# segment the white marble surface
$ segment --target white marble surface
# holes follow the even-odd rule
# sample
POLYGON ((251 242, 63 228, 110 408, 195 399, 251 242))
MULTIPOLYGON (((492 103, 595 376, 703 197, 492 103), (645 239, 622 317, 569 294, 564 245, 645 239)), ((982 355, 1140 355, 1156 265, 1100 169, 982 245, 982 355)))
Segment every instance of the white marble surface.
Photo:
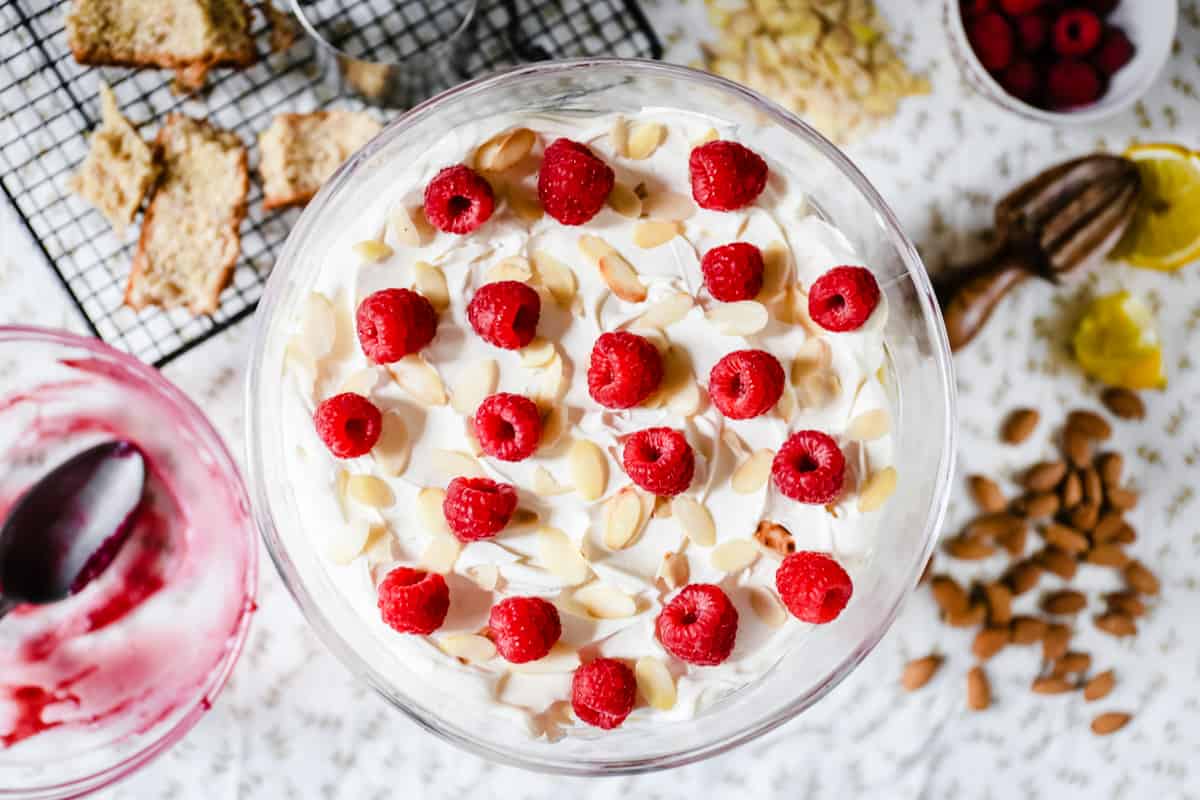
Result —
MULTIPOLYGON (((1096 405, 1097 387, 1082 380, 1066 357, 1063 322, 1090 294, 1123 286, 1149 299, 1161 317, 1171 387, 1148 398, 1151 415, 1142 426, 1119 425, 1116 445, 1131 453, 1131 474, 1144 499, 1132 517, 1142 536, 1132 551, 1160 573, 1165 591, 1134 641, 1098 638, 1086 617, 1080 620, 1078 643, 1093 651, 1098 666, 1116 668, 1120 685, 1100 707, 1138 712, 1131 726, 1107 740, 1091 736, 1086 726, 1096 709, 1077 696, 1042 699, 1027 690, 1038 663, 1035 651, 1008 649, 989 664, 996 706, 983 715, 965 712, 963 676, 969 667, 969 634, 939 627, 927 591, 913 597, 894 629, 857 672, 805 717, 735 752, 672 773, 590 781, 535 775, 482 762, 424 733, 351 678, 311 635, 264 554, 259 612, 245 655, 212 711, 184 741, 139 774, 101 795, 106 798, 454 798, 470 796, 611 798, 786 797, 827 798, 1200 798, 1200 641, 1194 610, 1200 606, 1200 527, 1195 520, 1200 432, 1188 415, 1200 400, 1200 378, 1190 353, 1200 341, 1200 297, 1195 266, 1167 276, 1112 264, 1054 294, 1046 284, 1028 284, 1000 310, 1001 318, 958 363, 962 418, 961 474, 980 470, 1003 475, 1051 450, 1043 437, 1015 451, 994 444, 998 410, 1022 404, 1040 405, 1052 419, 1065 406, 1096 405), (939 677, 922 692, 905 696, 896 685, 901 664, 936 648, 950 656, 939 677)), ((1054 161, 1100 146, 1118 150, 1132 140, 1172 140, 1200 148, 1200 13, 1195 2, 1186 2, 1176 55, 1155 89, 1140 108, 1088 130, 1058 131, 1014 120, 969 94, 951 66, 936 18, 936 0, 885 1, 916 66, 930 70, 935 95, 909 102, 893 125, 850 151, 894 207, 933 267, 976 246, 972 231, 985 227, 994 199, 1011 184, 1054 161)), ((246 322, 166 367, 165 375, 201 402, 236 451, 242 449, 242 383, 251 325, 246 322)), ((60 290, 6 207, 0 207, 0 320, 81 329, 60 290)), ((676 61, 688 61, 704 24, 697 0, 679 7, 664 0, 649 8, 676 61)), ((951 509, 951 524, 961 524, 972 513, 960 490, 951 509)))

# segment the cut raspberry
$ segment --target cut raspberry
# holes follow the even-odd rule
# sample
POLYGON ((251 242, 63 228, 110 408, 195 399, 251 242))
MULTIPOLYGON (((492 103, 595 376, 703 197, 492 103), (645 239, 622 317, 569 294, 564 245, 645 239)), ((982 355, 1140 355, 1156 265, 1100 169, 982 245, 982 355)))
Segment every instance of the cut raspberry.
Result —
POLYGON ((734 648, 738 625, 738 611, 722 589, 715 584, 688 584, 660 612, 655 625, 657 637, 667 651, 686 663, 702 666, 716 666, 726 660, 734 648))
POLYGON ((992 0, 962 0, 961 5, 962 13, 967 16, 978 16, 993 10, 992 0))
POLYGON ((317 406, 314 415, 314 423, 318 435, 333 455, 338 458, 353 458, 364 455, 373 448, 380 435, 382 426, 382 415, 378 408, 362 395, 347 392, 326 399, 317 406))
POLYGON ((447 524, 456 537, 465 542, 489 538, 500 532, 508 523, 517 507, 518 496, 513 486, 484 478, 455 477, 449 484, 443 504, 443 513, 447 524))
POLYGON ((623 460, 625 471, 633 482, 644 490, 660 496, 674 496, 686 490, 693 480, 695 465, 694 452, 682 433, 667 427, 658 427, 639 431, 631 435, 624 445, 623 460))
POLYGON ((1012 27, 1004 17, 997 13, 990 13, 971 20, 968 26, 968 38, 972 48, 985 68, 990 72, 998 72, 1006 68, 1012 60, 1014 43, 1012 27))
POLYGON ((500 281, 483 285, 475 294, 468 306, 467 313, 469 322, 477 334, 488 343, 499 348, 513 350, 523 347, 533 340, 540 316, 541 301, 538 292, 520 281, 500 281))
POLYGON ((386 575, 377 590, 378 605, 383 622, 398 632, 426 635, 431 634, 442 625, 449 608, 450 596, 448 587, 442 575, 405 567, 396 567, 386 575))
POLYGON ((1050 101, 1053 108, 1063 110, 1084 106, 1093 102, 1100 97, 1103 85, 1096 69, 1086 62, 1071 60, 1064 60, 1055 63, 1050 68, 1047 85, 1050 101))
POLYGON ((767 164, 758 154, 736 142, 717 140, 692 149, 689 160, 689 170, 693 196, 699 206, 706 209, 721 211, 737 210, 753 203, 765 187, 768 174, 767 164))
POLYGON ((1120 28, 1109 27, 1105 32, 1097 49, 1092 57, 1092 62, 1103 75, 1110 77, 1114 75, 1131 61, 1135 54, 1135 48, 1124 32, 1120 28))
POLYGON ((550 216, 564 225, 581 225, 593 218, 604 205, 613 187, 615 179, 613 170, 585 145, 565 138, 559 138, 546 148, 538 176, 538 194, 541 205, 550 216))
POLYGON ((1020 47, 1026 55, 1036 55, 1046 43, 1049 25, 1044 16, 1037 14, 1031 14, 1018 18, 1014 22, 1020 47))
POLYGON ((1084 9, 1070 9, 1059 15, 1054 24, 1052 41, 1055 51, 1065 57, 1082 56, 1090 52, 1099 44, 1103 29, 1103 24, 1094 12, 1084 9))
POLYGON ((492 188, 484 178, 467 166, 460 164, 442 169, 427 186, 424 196, 424 210, 428 221, 441 231, 456 234, 468 234, 480 227, 493 214, 495 202, 492 188))
POLYGON ((631 669, 621 661, 607 658, 598 658, 576 669, 572 681, 572 708, 576 716, 587 724, 606 730, 618 727, 627 717, 634 707, 637 691, 636 677, 631 669))
POLYGON ((785 376, 782 366, 774 356, 765 351, 752 349, 733 352, 723 357, 711 370, 708 387, 709 395, 713 403, 724 416, 731 419, 748 419, 762 415, 775 406, 783 392, 785 376))
POLYGON ((999 77, 999 81, 1006 91, 1015 97, 1025 102, 1033 104, 1039 97, 1041 86, 1041 78, 1032 62, 1026 59, 1022 59, 1013 62, 999 77))
POLYGON ((786 556, 776 573, 776 587, 784 604, 793 615, 802 621, 814 624, 824 624, 832 621, 840 614, 852 596, 853 586, 850 576, 834 559, 824 554, 810 551, 801 551, 786 556))
POLYGON ((619 409, 631 408, 639 404, 657 389, 663 377, 662 359, 656 347, 648 340, 638 335, 623 331, 602 334, 595 343, 591 353, 587 376, 589 393, 593 400, 606 408, 619 409))
POLYGON ((506 393, 497 393, 485 399, 477 409, 474 419, 476 437, 484 453, 499 460, 513 462, 520 461, 532 455, 537 450, 542 430, 542 422, 540 412, 533 401, 521 395, 506 393))
POLYGON ((546 600, 536 597, 509 597, 492 606, 489 619, 490 636, 501 656, 511 663, 524 663, 545 657, 561 635, 561 624, 557 608, 546 600))
POLYGON ((1044 0, 1000 0, 1000 6, 1005 13, 1014 16, 1028 14, 1038 9, 1042 4, 1044 0))
POLYGON ((868 319, 879 304, 881 293, 877 281, 867 268, 856 266, 839 266, 828 271, 814 282, 809 293, 808 311, 813 321, 830 332, 847 332, 859 329, 868 319))
POLYGON ((730 302, 753 299, 761 290, 763 284, 764 264, 761 250, 752 244, 741 241, 712 248, 706 253, 700 263, 706 287, 716 300, 730 302))
POLYGON ((437 325, 437 315, 431 304, 424 296, 407 289, 385 289, 372 293, 360 303, 356 313, 356 329, 361 348, 366 356, 378 364, 392 363, 425 347, 433 339, 437 325))
POLYGON ((845 470, 845 458, 837 443, 825 433, 814 430, 801 430, 792 434, 776 454, 772 464, 772 473, 775 485, 785 496, 802 503, 815 504, 826 504, 836 500, 843 487, 845 470))

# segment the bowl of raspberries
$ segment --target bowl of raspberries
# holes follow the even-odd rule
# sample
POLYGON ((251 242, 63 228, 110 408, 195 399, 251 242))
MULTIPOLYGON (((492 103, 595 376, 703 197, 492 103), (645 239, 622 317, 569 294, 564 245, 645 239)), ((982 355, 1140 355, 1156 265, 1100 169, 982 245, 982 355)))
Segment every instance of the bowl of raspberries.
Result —
POLYGON ((1087 123, 1128 109, 1153 85, 1171 53, 1178 13, 1178 0, 1156 0, 1150 3, 1133 0, 946 0, 946 20, 955 59, 973 86, 992 101, 1027 118, 1055 124, 1087 123))

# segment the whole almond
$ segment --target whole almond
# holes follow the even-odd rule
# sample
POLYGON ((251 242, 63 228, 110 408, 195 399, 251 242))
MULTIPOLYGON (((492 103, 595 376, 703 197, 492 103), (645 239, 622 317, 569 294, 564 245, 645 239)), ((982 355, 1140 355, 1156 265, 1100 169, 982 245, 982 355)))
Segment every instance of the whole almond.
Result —
POLYGON ((1133 509, 1137 504, 1139 497, 1137 492, 1129 489, 1118 487, 1110 487, 1107 493, 1107 499, 1108 503, 1111 508, 1123 511, 1133 509))
POLYGON ((759 523, 753 538, 764 548, 783 558, 797 550, 794 538, 786 528, 769 520, 763 519, 759 523))
POLYGON ((1115 674, 1111 669, 1093 676, 1084 686, 1083 692, 1085 701, 1090 702, 1102 699, 1108 695, 1115 686, 1115 674))
POLYGON ((1053 516, 1059 511, 1060 502, 1057 494, 1050 492, 1034 492, 1025 495, 1017 501, 1017 510, 1029 519, 1041 519, 1053 516))
POLYGON ((996 481, 981 475, 973 475, 968 478, 968 487, 973 500, 980 509, 988 513, 1003 512, 1007 504, 1002 491, 996 481))
POLYGON ((1069 627, 1060 623, 1055 623, 1048 626, 1043 641, 1043 659, 1048 662, 1053 662, 1065 655, 1069 646, 1071 631, 1069 627))
POLYGON ((1108 612, 1095 618, 1095 626, 1102 631, 1118 638, 1136 635, 1137 627, 1132 617, 1118 612, 1108 612))
POLYGON ((1021 595, 1035 588, 1040 579, 1042 572, 1042 567, 1034 561, 1026 560, 1014 564, 1009 570, 1005 577, 1006 583, 1015 597, 1021 595))
POLYGON ((1133 591, 1125 590, 1106 594, 1105 599, 1108 609, 1135 618, 1144 616, 1146 612, 1145 604, 1137 593, 1133 591))
POLYGON ((1141 594, 1148 595, 1157 595, 1160 590, 1160 583, 1156 576, 1140 562, 1135 560, 1125 566, 1123 573, 1125 581, 1130 588, 1141 594))
POLYGON ((1057 547, 1049 546, 1041 550, 1034 557, 1038 564, 1045 570, 1052 573, 1065 580, 1072 580, 1077 572, 1077 562, 1075 558, 1057 547))
POLYGON ((986 710, 990 704, 990 686, 986 675, 982 667, 977 665, 970 670, 967 675, 967 707, 975 711, 986 710))
POLYGON ((1092 459, 1092 446, 1090 437, 1076 429, 1067 428, 1063 435, 1063 453, 1074 467, 1081 469, 1087 468, 1092 459))
POLYGON ((939 669, 944 661, 943 657, 935 654, 912 660, 906 664, 901 676, 901 685, 907 691, 915 691, 925 686, 933 677, 939 669))
POLYGON ((1022 443, 1031 435, 1038 424, 1040 417, 1039 413, 1034 409, 1028 408, 1023 408, 1012 411, 1004 422, 1001 429, 1001 438, 1005 443, 1013 445, 1022 443))
POLYGON ((1014 644, 1023 645, 1033 644, 1041 641, 1045 635, 1047 628, 1047 623, 1039 618, 1028 616, 1017 616, 1012 619, 1011 626, 1011 640, 1014 644))
POLYGON ((1033 692, 1039 694, 1060 694, 1072 691, 1075 687, 1072 683, 1064 678, 1050 676, 1035 679, 1031 686, 1033 692))
POLYGON ((1112 541, 1124 523, 1123 517, 1119 512, 1109 511, 1102 515, 1091 533, 1093 541, 1100 543, 1106 543, 1112 541))
POLYGON ((1075 614, 1087 608, 1087 600, 1085 595, 1078 591, 1066 589, 1057 591, 1044 595, 1041 601, 1041 608, 1047 613, 1055 615, 1066 615, 1075 614))
POLYGON ((945 543, 944 548, 949 556, 962 560, 981 560, 989 557, 996 552, 996 548, 980 538, 965 536, 958 536, 952 538, 945 543))
POLYGON ((1084 503, 1072 510, 1069 516, 1069 520, 1072 527, 1078 530, 1086 532, 1091 530, 1096 526, 1100 513, 1100 508, 1098 504, 1090 504, 1084 503))
POLYGON ((1145 406, 1140 396, 1131 390, 1120 387, 1110 387, 1103 392, 1101 399, 1106 408, 1117 417, 1126 420, 1132 419, 1139 420, 1144 419, 1146 411, 1145 406))
POLYGON ((1004 511, 985 514, 976 518, 965 529, 964 534, 967 538, 971 538, 987 540, 998 539, 1016 530, 1025 528, 1025 521, 1017 516, 1004 511))
POLYGON ((937 575, 932 578, 930 584, 932 593, 936 603, 945 615, 966 613, 970 605, 968 594, 957 581, 947 575, 937 575))
POLYGON ((1067 465, 1063 460, 1039 462, 1029 469, 1022 478, 1022 484, 1027 490, 1035 492, 1046 492, 1056 488, 1066 475, 1067 471, 1067 465))
POLYGON ((1082 483, 1078 472, 1072 470, 1066 477, 1059 488, 1060 505, 1063 510, 1071 510, 1075 508, 1082 502, 1083 498, 1082 483))
POLYGON ((1122 546, 1114 542, 1095 546, 1085 554, 1084 559, 1087 563, 1099 566, 1105 566, 1119 568, 1124 567, 1130 560, 1122 546))
POLYGON ((976 627, 983 624, 986 619, 986 608, 984 604, 980 603, 974 603, 966 610, 960 613, 955 613, 947 614, 945 618, 945 623, 951 627, 968 628, 976 627))
POLYGON ((1101 415, 1089 410, 1075 410, 1069 413, 1066 422, 1066 429, 1078 431, 1090 439, 1099 440, 1105 440, 1111 437, 1112 433, 1111 425, 1101 415))
POLYGON ((1078 675, 1085 672, 1090 668, 1092 660, 1090 654, 1084 652, 1070 651, 1061 656, 1055 663, 1054 672, 1059 675, 1072 674, 1078 675))
POLYGON ((1004 548, 1012 558, 1019 558, 1023 556, 1026 548, 1028 533, 1028 529, 1023 523, 1020 527, 1008 532, 997 539, 997 544, 1004 548))
POLYGON ((1095 468, 1090 466, 1080 472, 1082 486, 1083 502, 1089 505, 1093 505, 1098 507, 1102 505, 1105 497, 1103 484, 1098 473, 1095 468))
POLYGON ((1057 523, 1048 523, 1042 531, 1042 535, 1046 542, 1068 553, 1075 554, 1083 552, 1088 549, 1090 543, 1087 536, 1068 526, 1057 523))
POLYGON ((996 626, 1006 626, 1011 621, 1012 615, 1011 607, 1013 594, 1010 588, 1003 583, 996 581, 983 586, 984 596, 988 611, 988 618, 991 625, 996 626))
POLYGON ((1124 523, 1118 530, 1111 541, 1116 544, 1126 545, 1134 543, 1137 539, 1136 531, 1128 523, 1124 523))
POLYGON ((1009 643, 1010 633, 1008 627, 982 627, 973 639, 972 652, 978 660, 987 660, 1000 651, 1009 643))
POLYGON ((1123 455, 1115 452, 1105 452, 1096 457, 1095 464, 1097 470, 1105 487, 1114 487, 1120 485, 1123 468, 1123 455))
POLYGON ((1099 715, 1093 719, 1090 727, 1093 733, 1098 736, 1104 736, 1112 734, 1124 727, 1132 718, 1130 714, 1122 712, 1106 712, 1099 715))

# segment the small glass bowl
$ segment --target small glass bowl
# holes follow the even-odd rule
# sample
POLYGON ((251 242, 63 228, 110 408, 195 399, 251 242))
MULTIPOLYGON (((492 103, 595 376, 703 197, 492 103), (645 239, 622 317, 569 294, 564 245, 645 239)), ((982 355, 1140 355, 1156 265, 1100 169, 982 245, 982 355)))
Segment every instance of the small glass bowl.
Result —
POLYGON ((676 766, 713 756, 757 737, 790 720, 823 697, 865 657, 889 628, 902 602, 914 588, 934 546, 944 514, 954 459, 955 417, 951 357, 938 305, 921 260, 888 206, 860 172, 834 145, 790 114, 744 87, 696 70, 649 61, 601 59, 536 64, 465 84, 430 100, 397 119, 335 174, 302 214, 276 264, 259 309, 247 389, 248 459, 254 510, 271 555, 300 608, 327 646, 358 676, 425 729, 484 757, 534 770, 579 775, 634 773, 676 766), (343 229, 339 221, 352 217, 387 188, 397 166, 418 160, 429 147, 457 127, 509 113, 635 114, 649 108, 696 113, 737 123, 739 140, 789 168, 789 176, 801 179, 812 209, 842 230, 886 293, 890 316, 885 331, 892 379, 895 452, 904 454, 896 492, 885 507, 872 566, 856 584, 854 600, 834 624, 815 627, 765 675, 715 704, 694 720, 654 728, 580 732, 554 743, 532 739, 510 720, 435 689, 386 648, 333 585, 321 554, 302 534, 294 488, 280 478, 287 458, 279 415, 288 381, 282 380, 285 350, 296 314, 343 229))
POLYGON ((78 594, 46 607, 19 606, 0 623, 0 799, 51 800, 79 797, 109 785, 141 767, 179 741, 212 706, 242 650, 253 610, 257 579, 257 550, 248 499, 235 462, 199 408, 152 368, 93 339, 33 327, 0 327, 0 449, 7 457, 0 488, 5 506, 55 463, 98 440, 123 436, 134 440, 149 458, 151 503, 139 517, 154 534, 143 534, 141 520, 111 566, 78 594), (56 700, 25 720, 40 732, 4 747, 4 737, 18 730, 6 715, 28 705, 18 701, 43 691, 56 700), (164 581, 129 610, 118 603, 145 589, 133 578, 164 581), (179 538, 183 518, 199 536, 179 538), (89 719, 84 709, 103 713, 99 720, 89 719), (183 516, 164 514, 172 506, 183 510, 183 516), (53 727, 63 713, 72 723, 53 727))

